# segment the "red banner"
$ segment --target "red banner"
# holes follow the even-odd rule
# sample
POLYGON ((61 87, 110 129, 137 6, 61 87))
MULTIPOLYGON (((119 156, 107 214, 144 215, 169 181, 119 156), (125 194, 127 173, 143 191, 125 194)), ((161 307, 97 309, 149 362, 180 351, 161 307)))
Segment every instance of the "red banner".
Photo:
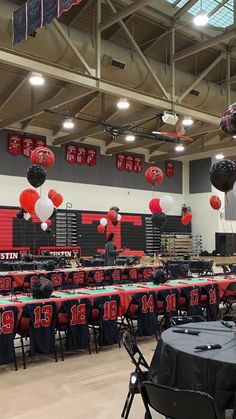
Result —
POLYGON ((134 171, 137 173, 141 173, 142 171, 142 158, 140 157, 134 157, 134 171))
POLYGON ((8 152, 13 155, 20 155, 22 151, 22 138, 20 135, 14 134, 9 134, 8 137, 8 152))
POLYGON ((87 149, 84 147, 77 147, 77 162, 79 165, 83 165, 86 164, 87 160, 87 149))
POLYGON ((125 170, 126 164, 126 156, 123 154, 119 154, 121 153, 117 154, 116 159, 116 165, 117 169, 121 171, 125 170))
POLYGON ((35 148, 40 147, 45 147, 46 145, 46 139, 44 139, 38 138, 34 139, 34 144, 35 148))
POLYGON ((76 146, 72 145, 67 145, 66 148, 66 155, 65 157, 67 162, 70 164, 76 163, 77 150, 76 146))
POLYGON ((97 156, 96 155, 96 150, 92 149, 88 149, 87 152, 87 165, 91 167, 96 165, 97 156))
POLYGON ((34 139, 25 137, 24 137, 22 139, 22 153, 25 157, 30 158, 31 154, 31 153, 34 149, 34 139))
POLYGON ((126 156, 126 169, 128 172, 132 172, 134 169, 134 157, 132 156, 126 156))
POLYGON ((174 164, 171 162, 166 162, 166 175, 167 177, 171 177, 174 176, 174 164))

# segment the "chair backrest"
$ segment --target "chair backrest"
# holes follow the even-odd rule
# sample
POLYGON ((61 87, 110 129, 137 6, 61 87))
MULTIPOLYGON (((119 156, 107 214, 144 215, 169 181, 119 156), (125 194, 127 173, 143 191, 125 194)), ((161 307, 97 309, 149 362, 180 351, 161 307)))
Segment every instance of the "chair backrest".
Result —
POLYGON ((173 326, 190 323, 195 322, 203 322, 204 320, 202 316, 198 315, 194 316, 173 316, 170 320, 170 325, 173 326))
POLYGON ((152 407, 157 412, 168 418, 177 419, 217 419, 218 417, 216 406, 212 397, 205 393, 186 390, 180 390, 167 387, 147 382, 144 382, 144 387, 141 389, 145 404, 152 407))
POLYGON ((138 347, 131 334, 127 331, 125 331, 122 337, 122 340, 125 348, 130 357, 133 364, 135 365, 136 369, 139 373, 143 373, 141 367, 144 367, 147 371, 149 368, 149 366, 146 360, 138 347))
POLYGON ((229 283, 225 291, 225 295, 229 292, 236 292, 236 281, 229 283))

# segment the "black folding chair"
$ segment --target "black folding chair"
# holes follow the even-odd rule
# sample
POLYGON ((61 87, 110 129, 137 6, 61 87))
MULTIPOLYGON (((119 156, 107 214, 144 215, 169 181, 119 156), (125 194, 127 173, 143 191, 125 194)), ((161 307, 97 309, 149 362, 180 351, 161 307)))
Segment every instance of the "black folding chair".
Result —
MULTIPOLYGON (((173 419, 219 419, 219 417, 214 400, 210 395, 202 392, 186 390, 180 390, 175 388, 171 388, 148 382, 144 382, 141 389, 143 399, 146 409, 150 407, 165 417, 173 419)), ((145 410, 149 413, 146 414, 145 419, 153 419, 149 410, 145 410)))
POLYGON ((236 304, 236 281, 229 283, 227 287, 221 300, 226 309, 225 313, 223 314, 225 315, 229 314, 232 310, 233 308, 233 304, 236 304))
POLYGON ((194 316, 173 316, 170 320, 170 325, 171 327, 184 324, 195 322, 203 322, 204 320, 204 318, 198 315, 194 316))
POLYGON ((129 387, 128 393, 125 402, 124 407, 121 414, 121 417, 127 419, 129 415, 135 394, 141 394, 140 387, 145 380, 147 380, 149 367, 148 363, 139 349, 134 339, 128 331, 125 331, 122 338, 124 346, 130 357, 131 361, 135 367, 135 371, 130 374, 129 387))

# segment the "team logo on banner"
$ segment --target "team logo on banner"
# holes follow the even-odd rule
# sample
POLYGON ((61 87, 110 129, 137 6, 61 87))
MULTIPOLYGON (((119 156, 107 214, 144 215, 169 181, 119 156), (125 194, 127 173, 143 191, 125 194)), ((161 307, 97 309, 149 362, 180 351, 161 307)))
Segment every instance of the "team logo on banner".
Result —
POLYGON ((34 149, 34 139, 25 137, 23 137, 22 142, 22 153, 25 157, 29 158, 31 157, 31 153, 34 149))
POLYGON ((76 160, 79 165, 85 165, 87 161, 87 149, 83 147, 77 147, 77 156, 76 160))
POLYGON ((91 167, 96 165, 96 150, 92 149, 88 149, 87 152, 87 165, 91 167))
POLYGON ((126 159, 126 169, 128 172, 132 172, 134 169, 134 157, 132 156, 127 156, 126 159))
POLYGON ((126 156, 123 154, 119 154, 121 153, 117 154, 116 161, 116 165, 117 169, 121 171, 125 170, 126 162, 126 156))
POLYGON ((22 151, 22 138, 20 135, 14 134, 9 134, 8 137, 8 152, 13 155, 20 155, 22 151))
POLYGON ((166 162, 166 174, 168 177, 172 177, 174 174, 174 164, 171 162, 166 162))
POLYGON ((137 174, 138 173, 142 172, 142 161, 141 157, 134 157, 134 170, 137 174))
POLYGON ((77 151, 76 146, 72 145, 67 145, 66 148, 66 161, 70 164, 76 163, 77 151))

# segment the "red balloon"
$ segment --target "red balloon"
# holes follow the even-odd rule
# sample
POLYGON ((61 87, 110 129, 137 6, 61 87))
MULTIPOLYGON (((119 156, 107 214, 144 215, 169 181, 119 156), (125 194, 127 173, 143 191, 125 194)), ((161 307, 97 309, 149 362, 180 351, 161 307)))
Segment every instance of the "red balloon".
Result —
POLYGON ((49 219, 45 221, 48 227, 51 227, 52 223, 53 222, 49 219))
POLYGON ((154 214, 155 213, 162 212, 162 210, 160 206, 160 200, 161 199, 156 198, 152 199, 149 203, 149 207, 150 211, 154 214))
POLYGON ((100 223, 97 227, 97 229, 98 233, 103 234, 105 231, 105 227, 102 225, 100 223))
POLYGON ((47 169, 53 166, 55 162, 55 157, 53 152, 47 147, 37 147, 36 149, 32 151, 31 156, 31 162, 34 164, 38 164, 42 166, 46 169, 47 169))
POLYGON ((61 194, 59 193, 55 193, 55 195, 54 193, 50 199, 52 200, 52 201, 55 207, 59 207, 62 203, 63 202, 63 198, 61 194))
POLYGON ((164 175, 162 171, 159 167, 155 166, 152 166, 147 169, 145 173, 145 177, 148 183, 149 183, 154 186, 154 185, 162 183, 163 179, 164 179, 164 175))
POLYGON ((219 210, 221 207, 221 203, 222 205, 220 198, 218 196, 214 195, 213 194, 210 198, 210 203, 211 207, 215 210, 219 210))
POLYGON ((29 188, 30 189, 25 189, 20 195, 20 199, 19 197, 21 207, 27 212, 32 213, 34 210, 35 204, 40 197, 37 191, 29 188))
POLYGON ((57 193, 55 189, 50 189, 48 192, 48 198, 51 199, 53 198, 51 197, 57 193))
POLYGON ((107 217, 111 222, 115 222, 117 219, 117 212, 113 210, 111 210, 107 213, 107 217))
POLYGON ((187 213, 182 216, 181 221, 183 225, 188 225, 192 219, 192 213, 187 213))

